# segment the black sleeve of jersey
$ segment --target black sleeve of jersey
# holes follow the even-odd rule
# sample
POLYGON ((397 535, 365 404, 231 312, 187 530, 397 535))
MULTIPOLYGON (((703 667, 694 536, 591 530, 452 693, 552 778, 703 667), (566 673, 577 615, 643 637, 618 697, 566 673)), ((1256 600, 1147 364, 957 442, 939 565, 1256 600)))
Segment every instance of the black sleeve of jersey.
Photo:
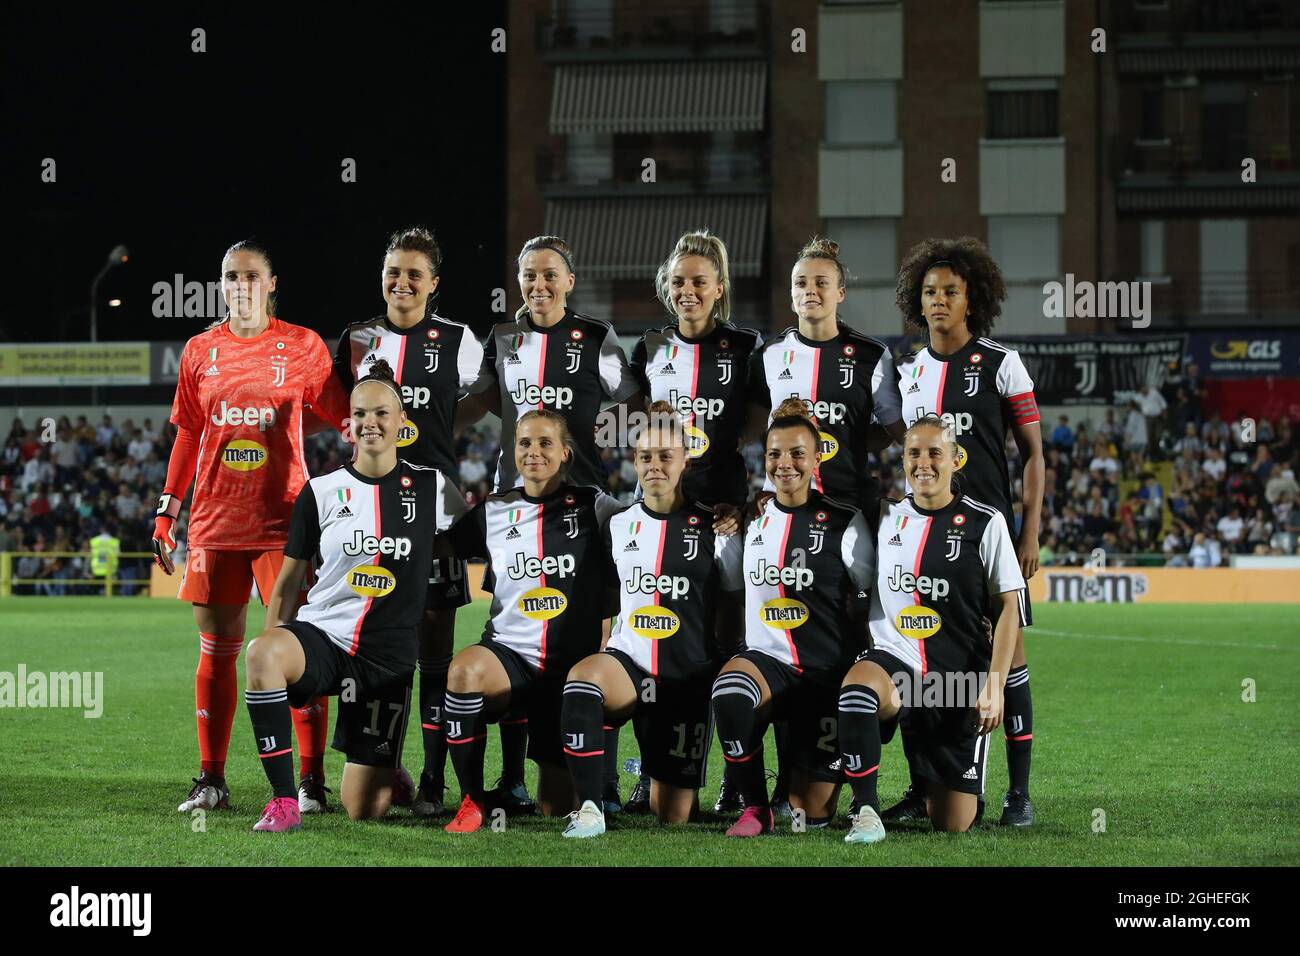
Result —
POLYGON ((451 527, 447 533, 454 547, 456 556, 462 559, 485 559, 489 557, 486 539, 486 514, 485 503, 480 501, 451 527))
POLYGON ((746 393, 749 402, 758 405, 766 410, 770 410, 772 406, 770 391, 766 380, 763 362, 763 344, 760 339, 755 346, 749 357, 746 393))
POLYGON ((611 523, 608 519, 602 527, 597 558, 598 566, 597 582, 600 589, 600 598, 603 602, 602 619, 617 616, 620 611, 619 589, 621 584, 612 551, 611 523))
POLYGON ((646 376, 647 350, 644 336, 635 344, 629 364, 632 376, 639 386, 642 393, 646 398, 646 405, 650 403, 650 386, 646 376))
POLYGON ((310 560, 318 553, 321 535, 317 504, 311 483, 307 482, 302 488, 296 500, 292 514, 288 538, 284 550, 285 557, 303 560, 310 560))
POLYGON ((333 359, 333 371, 343 388, 345 393, 349 393, 355 384, 351 360, 351 348, 349 331, 345 328, 339 340, 333 359))

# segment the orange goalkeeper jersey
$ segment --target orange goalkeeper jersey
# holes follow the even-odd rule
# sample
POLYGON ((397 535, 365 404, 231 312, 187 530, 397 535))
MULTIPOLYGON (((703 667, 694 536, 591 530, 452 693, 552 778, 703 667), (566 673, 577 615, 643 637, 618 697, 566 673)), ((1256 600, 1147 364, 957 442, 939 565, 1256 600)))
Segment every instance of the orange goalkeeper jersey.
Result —
MULTIPOLYGON (((298 493, 309 477, 304 454, 303 407, 336 427, 348 413, 348 399, 332 373, 332 356, 317 332, 272 318, 266 330, 252 339, 242 339, 231 333, 228 321, 188 340, 181 356, 178 384, 170 420, 198 436, 199 448, 194 494, 189 521, 189 547, 223 550, 280 549, 287 540, 291 516, 298 493)), ((185 488, 170 490, 183 496, 185 488)))

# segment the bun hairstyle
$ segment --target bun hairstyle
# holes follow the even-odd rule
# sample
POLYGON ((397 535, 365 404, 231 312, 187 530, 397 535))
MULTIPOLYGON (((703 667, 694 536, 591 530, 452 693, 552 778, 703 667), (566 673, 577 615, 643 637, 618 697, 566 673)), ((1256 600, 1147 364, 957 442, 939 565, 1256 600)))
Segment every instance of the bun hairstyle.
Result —
POLYGON ((433 232, 422 226, 409 226, 391 233, 384 257, 396 251, 411 251, 423 254, 429 261, 431 268, 431 276, 439 276, 442 263, 441 249, 433 232))
POLYGON ((397 384, 394 372, 389 362, 384 359, 378 359, 371 366, 366 375, 355 383, 353 390, 369 382, 378 382, 390 388, 396 396, 399 408, 404 409, 404 404, 400 390, 397 384))
POLYGON ((714 267, 722 291, 709 317, 720 323, 729 322, 731 313, 731 287, 729 273, 729 258, 725 245, 721 239, 707 230, 687 232, 679 238, 671 254, 661 265, 656 275, 655 286, 658 297, 671 314, 675 314, 671 298, 671 269, 678 259, 688 256, 701 256, 707 258, 714 267))
MULTIPOLYGON (((243 251, 252 253, 259 256, 265 261, 268 274, 272 277, 276 276, 269 251, 266 246, 253 236, 235 243, 226 250, 222 257, 222 263, 235 253, 243 251)), ((267 311, 269 316, 275 316, 278 311, 278 299, 273 291, 268 297, 267 311)), ((216 328, 230 319, 230 314, 228 309, 224 316, 212 322, 206 329, 216 328)))
MULTIPOLYGON (((517 263, 521 266, 523 260, 530 252, 546 249, 556 252, 563 260, 568 271, 572 274, 577 274, 574 265, 574 257, 569 245, 564 239, 554 236, 536 236, 525 242, 517 258, 517 263)), ((529 313, 526 302, 516 311, 516 319, 522 318, 529 313)))
POLYGON ((832 261, 836 266, 838 274, 838 288, 845 288, 848 271, 839 256, 840 245, 826 237, 814 236, 800 251, 797 257, 797 262, 813 259, 822 259, 832 261))
POLYGON ((774 430, 794 427, 807 429, 816 447, 820 448, 821 437, 817 428, 810 419, 804 400, 792 396, 782 401, 774 411, 773 418, 766 431, 765 440, 774 430))
POLYGON ((637 444, 641 436, 653 430, 668 431, 675 439, 675 443, 680 443, 684 448, 686 444, 686 436, 681 417, 671 403, 664 400, 658 400, 651 403, 645 411, 649 421, 646 425, 637 429, 635 434, 631 436, 631 443, 634 448, 637 444))

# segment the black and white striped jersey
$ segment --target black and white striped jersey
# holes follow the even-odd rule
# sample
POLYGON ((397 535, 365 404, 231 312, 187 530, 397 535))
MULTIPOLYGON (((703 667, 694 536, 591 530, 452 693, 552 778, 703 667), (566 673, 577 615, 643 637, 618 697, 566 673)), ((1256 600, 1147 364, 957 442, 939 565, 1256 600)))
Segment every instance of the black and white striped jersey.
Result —
POLYGON ((1040 421, 1032 381, 1018 353, 982 336, 974 339, 953 355, 942 355, 927 347, 900 358, 898 365, 898 385, 904 420, 908 426, 927 413, 937 414, 953 426, 958 446, 957 477, 962 493, 999 508, 1014 534, 1011 485, 1005 443, 1010 426, 1040 421))
POLYGON ((797 671, 823 675, 841 673, 867 642, 863 627, 852 618, 855 608, 865 612, 866 593, 872 584, 873 550, 870 530, 858 510, 813 492, 805 505, 787 510, 773 496, 744 532, 745 645, 793 666, 797 671))
POLYGON ((601 524, 620 506, 617 500, 594 487, 566 485, 543 499, 532 498, 519 488, 489 495, 454 526, 451 535, 458 557, 487 559, 484 588, 494 594, 484 636, 513 649, 538 670, 568 666, 599 649, 607 592, 615 586, 601 535, 601 524))
POLYGON ((634 348, 630 367, 649 403, 661 400, 669 402, 683 416, 691 466, 682 479, 687 500, 742 505, 748 495, 747 470, 738 446, 747 415, 746 397, 748 364, 759 338, 757 332, 719 323, 708 335, 696 340, 684 336, 676 323, 646 333, 634 348))
POLYGON ((351 464, 306 482, 296 501, 284 554, 291 559, 318 559, 315 583, 296 619, 316 625, 347 654, 412 664, 417 654, 417 628, 425 603, 434 534, 449 527, 468 510, 458 490, 440 471, 399 460, 398 466, 380 479, 359 474, 351 464))
POLYGON ((482 370, 476 383, 469 389, 476 394, 493 387, 499 389, 501 410, 501 451, 496 470, 495 491, 510 490, 519 481, 514 462, 514 435, 517 419, 533 409, 547 408, 564 415, 576 447, 569 473, 574 484, 604 486, 606 475, 601 465, 595 439, 598 412, 606 401, 620 403, 637 392, 637 386, 611 324, 585 316, 566 308, 563 319, 550 328, 536 327, 528 316, 494 326, 486 342, 482 370))
POLYGON ((931 511, 918 506, 911 495, 898 502, 888 499, 881 501, 871 601, 870 630, 874 648, 884 650, 914 667, 922 676, 931 670, 943 673, 988 671, 992 649, 982 623, 993 595, 1019 590, 1022 624, 1024 619, 1024 581, 1004 516, 992 506, 960 494, 945 508, 931 511))
POLYGON ((432 314, 409 329, 397 328, 383 315, 350 324, 341 336, 334 357, 334 371, 347 393, 367 372, 376 359, 388 360, 401 390, 408 420, 398 435, 399 455, 414 463, 437 468, 459 486, 459 474, 452 433, 455 408, 459 397, 477 380, 482 364, 483 348, 466 325, 432 314))
POLYGON ((743 543, 739 535, 714 535, 712 510, 698 504, 689 504, 670 515, 654 512, 641 500, 614 514, 605 527, 604 543, 616 570, 619 593, 619 614, 606 647, 625 652, 649 675, 673 680, 698 676, 701 672, 720 667, 715 630, 719 590, 736 591, 743 589, 742 566, 743 543))
POLYGON ((773 411, 788 397, 802 398, 821 435, 822 462, 813 483, 815 490, 857 506, 873 505, 879 484, 868 468, 867 430, 873 418, 884 426, 901 419, 895 372, 890 351, 884 343, 841 324, 837 337, 823 342, 808 340, 794 326, 764 342, 750 362, 750 401, 767 410, 770 422, 773 411))

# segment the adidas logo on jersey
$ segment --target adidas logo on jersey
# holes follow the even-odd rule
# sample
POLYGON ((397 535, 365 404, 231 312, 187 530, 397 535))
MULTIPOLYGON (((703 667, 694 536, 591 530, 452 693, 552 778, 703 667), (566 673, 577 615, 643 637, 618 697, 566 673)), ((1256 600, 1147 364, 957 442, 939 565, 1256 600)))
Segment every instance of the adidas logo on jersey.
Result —
POLYGON ((629 552, 640 551, 636 541, 632 540, 627 544, 623 550, 625 553, 629 552))
POLYGON ((670 374, 676 374, 673 366, 671 362, 667 363, 661 368, 660 373, 665 375, 670 374))
POLYGON ((336 513, 335 517, 339 518, 352 517, 354 516, 348 507, 345 505, 336 513))
POLYGON ((378 356, 373 352, 368 354, 362 361, 361 365, 366 365, 371 364, 377 360, 378 356))
POLYGON ((373 753, 376 756, 384 756, 391 755, 392 751, 388 741, 386 739, 374 748, 373 753))
POLYGON ((214 363, 208 367, 204 375, 210 377, 219 375, 219 370, 216 364, 214 363))
POLYGON ((920 392, 919 383, 914 382, 911 387, 907 390, 907 394, 912 394, 920 392))
POLYGON ((785 369, 777 376, 778 380, 792 380, 793 376, 789 369, 785 369))
POLYGON ((967 780, 974 780, 978 778, 977 769, 974 765, 962 775, 962 779, 967 780))
POLYGON ((517 527, 511 527, 507 532, 505 536, 506 540, 516 539, 522 536, 521 535, 517 527))
POLYGON ((760 545, 763 543, 762 539, 761 534, 755 537, 751 543, 753 545, 760 545))
POLYGON ((897 534, 889 540, 888 545, 895 546, 901 546, 901 536, 897 534))

